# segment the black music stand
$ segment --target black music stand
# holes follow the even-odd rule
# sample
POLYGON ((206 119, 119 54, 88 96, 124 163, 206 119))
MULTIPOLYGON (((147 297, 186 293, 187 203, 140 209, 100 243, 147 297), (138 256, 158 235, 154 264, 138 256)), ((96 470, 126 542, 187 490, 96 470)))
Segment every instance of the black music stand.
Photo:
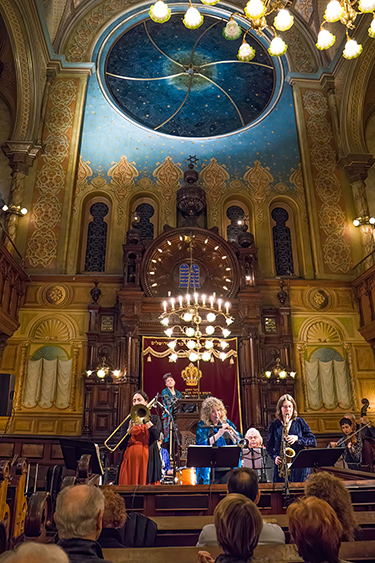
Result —
POLYGON ((273 470, 273 465, 267 465, 268 457, 265 448, 244 448, 242 454, 242 466, 249 468, 256 472, 258 476, 258 482, 263 483, 268 482, 267 475, 267 470, 273 470))
POLYGON ((103 476, 104 472, 100 458, 98 445, 91 441, 87 441, 76 439, 60 438, 59 442, 61 447, 66 468, 75 471, 77 470, 78 462, 83 454, 90 454, 91 456, 90 462, 93 473, 103 476))
POLYGON ((315 468, 334 465, 345 450, 345 448, 335 447, 337 448, 324 448, 304 449, 298 452, 289 469, 315 468))
POLYGON ((197 467, 201 468, 206 467, 211 467, 211 485, 214 481, 215 475, 215 468, 238 467, 241 451, 240 446, 230 445, 223 447, 216 447, 209 445, 191 445, 188 447, 187 462, 187 467, 197 467))

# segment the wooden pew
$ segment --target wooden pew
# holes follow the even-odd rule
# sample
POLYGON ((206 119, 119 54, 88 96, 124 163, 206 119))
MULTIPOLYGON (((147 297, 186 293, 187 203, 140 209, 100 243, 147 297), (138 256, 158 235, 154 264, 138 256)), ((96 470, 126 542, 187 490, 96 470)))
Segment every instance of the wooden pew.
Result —
MULTIPOLYGON (((190 547, 165 547, 163 548, 107 549, 103 550, 104 558, 116 563, 159 563, 164 563, 168 561, 175 563, 197 563, 197 555, 200 548, 190 547)), ((339 555, 341 559, 347 560, 356 563, 368 562, 369 563, 374 563, 375 559, 375 541, 367 541, 363 542, 347 542, 342 544, 339 555)), ((283 546, 261 546, 257 547, 254 553, 254 557, 267 557, 277 562, 294 563, 303 561, 298 555, 295 546, 291 544, 283 546)), ((217 547, 209 547, 209 551, 215 559, 221 552, 221 548, 217 547)))

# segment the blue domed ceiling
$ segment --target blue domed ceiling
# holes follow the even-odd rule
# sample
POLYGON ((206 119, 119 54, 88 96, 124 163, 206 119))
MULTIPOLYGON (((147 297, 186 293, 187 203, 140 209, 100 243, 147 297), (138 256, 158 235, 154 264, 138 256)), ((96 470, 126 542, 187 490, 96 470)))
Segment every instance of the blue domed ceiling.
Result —
POLYGON ((247 33, 246 40, 256 51, 255 58, 250 62, 237 61, 237 53, 242 40, 228 41, 221 35, 225 22, 211 16, 205 16, 203 25, 194 31, 183 26, 181 14, 174 14, 168 22, 162 25, 147 19, 125 30, 108 49, 101 70, 101 85, 111 103, 130 120, 150 130, 172 136, 192 138, 206 138, 225 135, 246 128, 258 122, 270 111, 277 101, 281 86, 278 72, 264 45, 253 35, 247 33))

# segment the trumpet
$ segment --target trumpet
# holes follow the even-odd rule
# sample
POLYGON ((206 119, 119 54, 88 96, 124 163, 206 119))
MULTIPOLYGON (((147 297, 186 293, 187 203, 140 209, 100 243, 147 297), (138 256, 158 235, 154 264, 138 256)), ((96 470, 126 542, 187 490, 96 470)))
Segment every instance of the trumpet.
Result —
POLYGON ((225 433, 227 433, 234 444, 238 445, 242 448, 244 448, 248 446, 245 444, 249 442, 247 440, 242 438, 240 434, 232 427, 231 427, 228 422, 226 418, 225 420, 221 421, 221 424, 226 424, 229 426, 228 427, 225 431, 225 433))
POLYGON ((113 448, 108 445, 109 440, 113 437, 130 417, 135 425, 139 425, 147 423, 150 419, 150 411, 153 406, 158 402, 158 394, 146 405, 140 403, 133 405, 130 412, 127 416, 116 428, 104 442, 104 444, 109 451, 114 452, 121 444, 130 433, 132 429, 129 429, 125 434, 113 448))

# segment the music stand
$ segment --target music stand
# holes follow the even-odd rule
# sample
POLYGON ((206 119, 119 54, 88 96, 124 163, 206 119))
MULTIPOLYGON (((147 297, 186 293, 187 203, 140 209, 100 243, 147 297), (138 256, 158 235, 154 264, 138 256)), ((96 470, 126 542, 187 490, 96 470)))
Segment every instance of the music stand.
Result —
POLYGON ((297 454, 290 467, 290 469, 315 468, 326 466, 333 466, 345 450, 346 449, 337 447, 335 448, 325 448, 303 449, 297 454))
POLYGON ((75 471, 77 470, 78 462, 83 454, 91 454, 90 461, 92 472, 103 476, 104 472, 100 458, 98 445, 93 442, 76 439, 60 438, 59 442, 61 447, 66 468, 75 471))
POLYGON ((234 445, 230 445, 223 447, 216 447, 209 445, 190 445, 188 448, 187 463, 187 467, 209 467, 212 469, 211 474, 211 481, 214 482, 215 468, 238 467, 241 451, 241 447, 234 445))

